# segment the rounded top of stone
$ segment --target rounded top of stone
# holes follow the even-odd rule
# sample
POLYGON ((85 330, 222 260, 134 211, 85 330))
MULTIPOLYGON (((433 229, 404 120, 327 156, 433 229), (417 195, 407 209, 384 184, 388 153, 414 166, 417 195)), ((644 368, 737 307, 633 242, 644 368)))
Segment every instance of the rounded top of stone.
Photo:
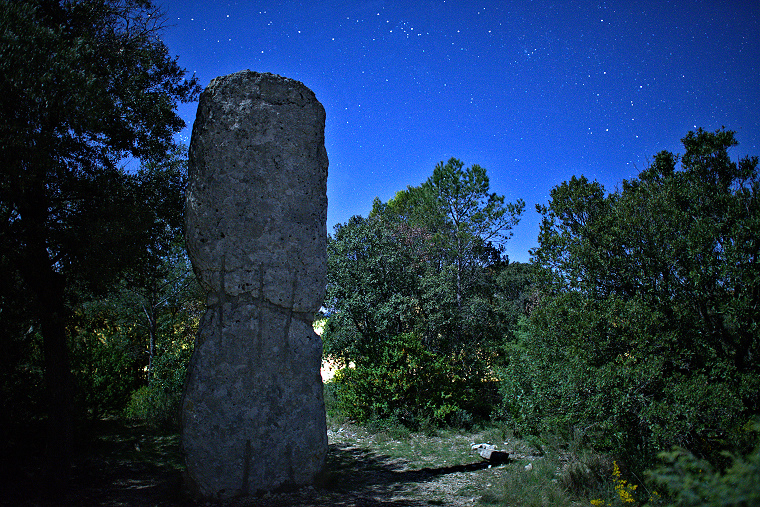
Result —
POLYGON ((301 82, 296 80, 271 73, 261 73, 249 70, 243 70, 230 74, 214 78, 206 89, 207 93, 215 94, 219 93, 226 94, 243 92, 247 97, 260 99, 266 102, 279 104, 286 103, 295 103, 301 105, 313 102, 318 102, 314 93, 301 82))

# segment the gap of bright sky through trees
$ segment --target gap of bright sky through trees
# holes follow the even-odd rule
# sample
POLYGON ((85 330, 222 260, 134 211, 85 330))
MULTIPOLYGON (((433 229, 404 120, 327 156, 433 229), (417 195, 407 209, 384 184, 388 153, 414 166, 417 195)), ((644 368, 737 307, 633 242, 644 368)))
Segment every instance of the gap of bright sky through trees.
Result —
MULTIPOLYGON (((540 217, 534 205, 547 203, 551 188, 575 175, 584 175, 612 191, 622 179, 636 177, 661 149, 682 153, 681 137, 699 127, 712 132, 723 126, 735 131, 739 146, 732 149, 733 158, 757 153, 760 146, 760 88, 756 82, 760 71, 760 3, 705 1, 486 1, 424 0, 420 1, 222 2, 163 0, 168 25, 164 39, 171 53, 205 86, 215 77, 246 69, 283 75, 303 82, 315 92, 327 111, 326 145, 330 161, 328 185, 328 228, 370 211, 374 196, 386 201, 399 191, 427 180, 436 164, 452 157, 487 168, 493 190, 510 201, 525 199, 526 212, 505 249, 511 260, 527 261, 529 249, 536 246, 540 217)), ((189 127, 179 135, 188 143, 197 103, 179 108, 189 127)))

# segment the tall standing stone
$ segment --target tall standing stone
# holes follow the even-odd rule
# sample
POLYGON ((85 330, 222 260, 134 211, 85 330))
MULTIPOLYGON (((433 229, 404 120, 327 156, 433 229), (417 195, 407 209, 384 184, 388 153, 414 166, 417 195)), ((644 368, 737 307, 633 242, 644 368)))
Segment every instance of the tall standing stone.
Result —
POLYGON ((326 258, 326 184, 328 160, 324 144, 325 111, 312 92, 300 82, 270 74, 245 71, 214 79, 201 96, 192 136, 189 158, 189 182, 186 205, 186 236, 189 255, 196 273, 207 294, 207 310, 200 323, 182 402, 182 441, 189 475, 197 491, 206 497, 224 498, 312 482, 323 467, 327 448, 325 414, 320 369, 322 342, 312 329, 312 319, 322 302, 325 284, 326 258))

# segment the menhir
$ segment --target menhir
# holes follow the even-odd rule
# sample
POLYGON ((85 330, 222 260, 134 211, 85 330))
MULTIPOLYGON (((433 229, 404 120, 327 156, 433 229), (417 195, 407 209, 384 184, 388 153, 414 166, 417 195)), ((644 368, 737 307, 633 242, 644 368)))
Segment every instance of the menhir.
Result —
POLYGON ((214 79, 201 96, 191 141, 186 209, 186 238, 189 255, 197 276, 207 294, 207 310, 200 323, 182 402, 182 441, 189 476, 197 492, 206 497, 225 498, 310 483, 323 468, 327 449, 325 414, 320 368, 322 344, 312 327, 313 316, 321 305, 325 286, 326 254, 326 186, 328 159, 324 145, 325 111, 312 92, 300 82, 270 74, 245 71, 214 79))

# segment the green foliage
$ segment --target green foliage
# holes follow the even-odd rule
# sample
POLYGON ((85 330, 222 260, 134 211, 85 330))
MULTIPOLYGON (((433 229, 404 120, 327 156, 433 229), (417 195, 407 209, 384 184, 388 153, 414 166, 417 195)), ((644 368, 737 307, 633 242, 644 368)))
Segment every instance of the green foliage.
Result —
MULTIPOLYGON (((661 453, 660 457, 665 464, 648 473, 650 479, 663 491, 669 505, 684 506, 726 507, 731 506, 739 507, 760 505, 760 445, 745 456, 728 454, 724 455, 730 460, 730 465, 722 471, 706 460, 697 457, 683 449, 677 448, 670 452, 661 453)), ((760 425, 755 424, 755 434, 760 430, 760 425)), ((659 506, 662 502, 650 502, 659 506)))
POLYGON ((8 257, 34 291, 34 269, 41 277, 50 266, 31 265, 42 260, 32 250, 42 240, 49 252, 48 264, 53 263, 68 287, 76 283, 101 290, 142 252, 144 229, 154 227, 153 216, 161 211, 138 196, 151 194, 154 201, 163 201, 138 175, 128 174, 116 164, 127 155, 147 160, 161 160, 173 145, 172 134, 185 126, 175 111, 177 102, 195 100, 199 89, 195 80, 185 81, 183 72, 158 38, 159 19, 150 2, 124 1, 45 2, 28 0, 0 3, 0 32, 5 43, 0 46, 0 108, 4 115, 0 127, 0 146, 4 175, 0 184, 0 203, 5 221, 0 227, 4 247, 15 247, 16 254, 8 257))
POLYGON ((171 392, 151 384, 151 385, 141 387, 132 393, 130 400, 124 411, 124 415, 127 419, 140 421, 150 426, 158 428, 177 428, 181 393, 171 392))
POLYGON ((760 339, 756 303, 760 298, 760 238, 750 230, 760 230, 760 184, 756 157, 731 162, 726 152, 736 143, 731 132, 719 131, 713 134, 699 130, 684 137, 685 153, 677 170, 678 157, 663 151, 637 179, 624 181, 620 190, 606 196, 600 184, 576 177, 552 190, 550 205, 537 207, 543 215, 538 249, 533 252, 539 298, 528 320, 522 322, 514 343, 507 345, 508 362, 502 373, 504 412, 524 431, 558 431, 568 435, 579 431, 592 437, 597 446, 623 456, 639 471, 650 465, 659 451, 678 445, 704 457, 717 458, 720 450, 732 448, 736 430, 760 410, 760 339))
POLYGON ((358 363, 374 361, 382 355, 385 337, 412 331, 416 324, 415 311, 420 305, 420 293, 416 282, 422 271, 422 266, 416 266, 410 250, 399 243, 390 225, 379 218, 363 218, 355 215, 348 223, 336 226, 334 235, 329 239, 327 248, 328 270, 328 286, 325 306, 331 311, 323 337, 325 342, 325 355, 347 362, 354 361, 358 363))
POLYGON ((159 349, 153 365, 153 374, 150 380, 150 385, 155 385, 167 392, 181 395, 184 385, 188 365, 193 349, 194 334, 195 326, 192 327, 193 334, 178 334, 172 337, 172 341, 163 344, 159 349))
POLYGON ((453 324, 448 333, 457 346, 472 342, 473 338, 485 341, 491 338, 487 333, 499 327, 493 325, 497 320, 496 315, 491 313, 495 282, 494 272, 506 265, 502 258, 503 244, 511 235, 511 230, 519 221, 525 205, 522 200, 505 204, 505 197, 490 192, 490 183, 485 169, 476 164, 465 169, 462 161, 452 158, 446 163, 440 162, 435 168, 432 175, 422 187, 431 193, 438 206, 438 225, 436 237, 453 275, 451 305, 454 311, 448 313, 454 317, 453 324))
POLYGON ((129 401, 124 410, 124 416, 129 419, 138 420, 154 427, 176 429, 179 423, 179 413, 181 400, 187 368, 192 349, 192 342, 183 341, 173 344, 158 354, 153 364, 153 375, 147 385, 139 388, 131 394, 129 401))
POLYGON ((156 312, 156 324, 153 332, 148 329, 154 322, 149 319, 143 333, 157 338, 152 351, 150 345, 146 351, 143 338, 143 369, 147 377, 147 383, 132 393, 123 413, 128 419, 139 420, 153 427, 176 429, 179 423, 179 409, 188 365, 192 351, 195 333, 202 311, 202 304, 198 297, 196 285, 179 283, 170 290, 167 285, 163 304, 156 308, 161 310, 156 312))
POLYGON ((434 353, 424 346, 420 337, 412 333, 394 336, 386 343, 381 360, 372 364, 341 369, 332 381, 337 406, 341 412, 351 419, 362 422, 374 420, 395 420, 412 429, 445 424, 467 425, 472 422, 473 415, 482 417, 489 412, 488 400, 483 398, 484 388, 484 371, 472 371, 471 363, 463 357, 452 357, 434 353))
POLYGON ((174 304, 164 304, 154 309, 155 320, 146 319, 145 299, 139 294, 124 287, 105 298, 88 302, 78 314, 78 326, 71 339, 72 369, 77 383, 79 403, 95 418, 107 414, 120 414, 132 396, 133 391, 147 384, 151 388, 179 396, 183 385, 185 372, 201 307, 191 287, 180 286, 164 296, 166 300, 172 299, 174 304), (151 336, 155 337, 155 345, 151 353, 151 336))
POLYGON ((141 381, 139 371, 141 364, 140 349, 133 329, 126 326, 119 326, 114 320, 113 309, 99 303, 85 305, 85 311, 81 318, 81 325, 70 344, 72 367, 77 385, 78 405, 90 412, 90 417, 96 419, 103 415, 118 413, 123 409, 133 390, 139 387, 141 381))
POLYGON ((452 158, 445 164, 441 161, 435 168, 433 174, 425 184, 437 198, 438 203, 457 246, 456 254, 461 257, 472 251, 477 243, 484 243, 495 239, 503 241, 511 237, 511 230, 518 222, 525 205, 522 200, 505 204, 505 197, 490 192, 490 183, 485 169, 477 164, 465 169, 462 161, 452 158))
POLYGON ((496 276, 496 285, 494 310, 499 316, 504 330, 502 336, 507 336, 516 330, 519 319, 529 311, 533 280, 533 266, 527 263, 511 262, 496 276))
POLYGON ((141 229, 142 250, 123 275, 121 283, 104 296, 85 302, 77 313, 77 323, 70 333, 72 368, 77 384, 80 403, 94 419, 105 413, 121 413, 135 389, 149 382, 151 387, 175 394, 180 391, 186 361, 174 364, 175 372, 160 371, 184 348, 188 348, 200 311, 200 296, 182 241, 183 190, 186 180, 186 150, 178 148, 165 159, 143 164, 136 175, 140 185, 134 189, 134 197, 143 204, 134 212, 152 225, 141 229), (171 386, 163 385, 166 375, 181 375, 181 380, 170 380, 171 386))
POLYGON ((504 198, 489 192, 489 182, 484 169, 476 165, 465 170, 461 162, 453 158, 446 164, 440 163, 427 183, 398 192, 387 204, 376 199, 368 218, 354 216, 345 224, 338 224, 328 242, 327 324, 323 335, 325 355, 346 365, 353 363, 356 368, 342 372, 337 392, 342 407, 356 419, 394 418, 414 427, 424 420, 440 424, 460 421, 467 424, 473 416, 489 412, 473 402, 487 399, 487 375, 498 356, 504 331, 514 323, 527 282, 517 265, 511 268, 499 243, 507 239, 511 227, 518 222, 524 203, 504 204, 504 198), (426 374, 415 377, 403 368, 425 368, 426 374), (509 274, 498 278, 507 269, 509 274))

